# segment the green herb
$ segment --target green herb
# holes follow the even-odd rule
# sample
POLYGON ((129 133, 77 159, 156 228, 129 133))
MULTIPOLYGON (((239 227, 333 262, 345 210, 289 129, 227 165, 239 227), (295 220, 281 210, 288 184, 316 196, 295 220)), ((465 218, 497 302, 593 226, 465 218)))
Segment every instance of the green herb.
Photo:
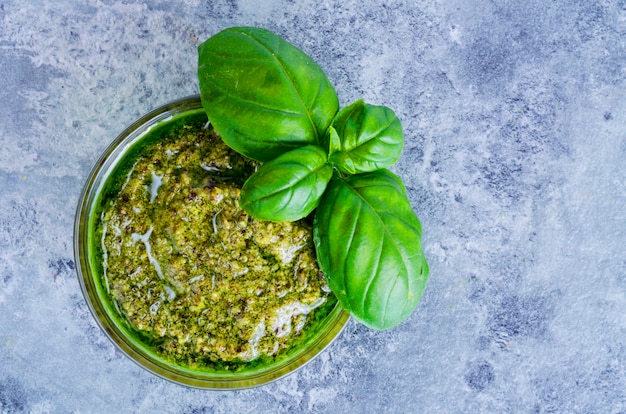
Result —
POLYGON ((242 187, 240 206, 255 218, 273 221, 294 221, 310 215, 314 210, 314 237, 319 265, 326 276, 329 286, 342 305, 357 320, 374 329, 389 329, 407 318, 417 305, 426 285, 429 270, 421 247, 421 225, 411 206, 401 179, 386 169, 396 162, 402 151, 403 139, 401 123, 390 108, 366 104, 361 99, 340 110, 335 90, 321 68, 303 52, 268 30, 249 27, 235 27, 221 31, 199 46, 199 82, 202 102, 209 119, 226 144, 246 156, 264 163, 242 187))
POLYGON ((285 153, 261 166, 243 185, 240 200, 241 207, 251 215, 261 220, 282 221, 293 221, 301 219, 309 215, 317 206, 333 174, 333 169, 328 160, 328 156, 320 147, 309 145, 285 153))
POLYGON ((361 99, 354 103, 342 109, 336 116, 328 130, 324 144, 330 155, 330 161, 338 170, 348 174, 352 174, 373 171, 393 165, 399 157, 403 146, 402 128, 399 120, 390 108, 365 104, 361 99))
POLYGON ((314 237, 320 269, 328 275, 329 286, 344 308, 348 309, 357 320, 372 328, 383 329, 393 327, 410 315, 417 305, 425 286, 428 269, 421 247, 421 225, 411 207, 401 180, 388 170, 383 169, 372 172, 336 179, 330 184, 316 213, 314 224, 314 237))
POLYGON ((260 161, 268 161, 289 150, 308 144, 319 145, 339 106, 336 92, 325 74, 314 61, 301 51, 281 38, 268 31, 255 28, 240 27, 225 30, 210 38, 199 47, 199 79, 202 103, 211 122, 226 144, 247 157, 260 161))

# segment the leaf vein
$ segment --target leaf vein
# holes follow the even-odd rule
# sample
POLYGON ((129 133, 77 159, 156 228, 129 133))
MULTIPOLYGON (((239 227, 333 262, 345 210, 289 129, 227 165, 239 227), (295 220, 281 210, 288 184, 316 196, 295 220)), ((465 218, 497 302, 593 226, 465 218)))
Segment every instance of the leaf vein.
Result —
POLYGON ((377 210, 363 197, 361 193, 357 191, 355 187, 351 186, 348 182, 344 180, 344 184, 356 194, 360 198, 362 202, 361 204, 367 207, 371 210, 383 229, 384 233, 388 236, 391 241, 391 243, 397 252, 398 252, 401 259, 407 275, 408 277, 408 271, 411 267, 402 253, 402 250, 398 244, 397 240, 393 236, 387 225, 377 210))
POLYGON ((367 299, 374 283, 374 282, 380 275, 378 271, 380 267, 380 263, 381 261, 384 244, 384 238, 381 238, 378 251, 377 258, 375 263, 375 267, 372 272, 373 276, 369 279, 365 289, 363 293, 362 304, 361 302, 362 310, 362 314, 365 315, 366 305, 367 299))
POLYGON ((320 140, 319 134, 316 126, 312 118, 311 113, 307 107, 305 103, 304 99, 300 92, 299 88, 296 87, 296 83, 287 69, 287 65, 285 63, 280 57, 279 46, 280 48, 281 43, 277 42, 276 48, 276 52, 273 51, 259 40, 252 35, 248 33, 243 33, 251 38, 267 50, 277 63, 281 69, 282 73, 291 85, 297 96, 300 104, 304 111, 311 125, 315 135, 316 143, 319 144, 320 140))
POLYGON ((225 89, 212 79, 210 78, 205 79, 212 84, 215 88, 217 90, 230 99, 234 100, 249 106, 256 107, 267 112, 273 112, 278 113, 284 115, 288 115, 298 117, 303 117, 303 114, 293 111, 277 108, 275 108, 246 99, 231 92, 225 89))
MULTIPOLYGON (((357 228, 357 224, 361 214, 361 205, 359 204, 356 213, 355 211, 352 227, 350 230, 350 236, 348 240, 347 240, 344 257, 346 257, 347 253, 351 251, 352 244, 353 244, 357 228)), ((347 271, 348 260, 344 260, 343 265, 343 270, 342 274, 343 280, 343 286, 346 291, 347 283, 347 278, 346 276, 348 272, 347 271)))
MULTIPOLYGON (((252 201, 258 201, 273 197, 277 194, 289 190, 293 190, 293 188, 310 177, 317 174, 320 171, 326 166, 326 162, 324 164, 312 170, 308 170, 310 171, 302 177, 297 180, 298 181, 288 183, 275 190, 275 191, 262 197, 257 198, 252 201)), ((301 164, 295 163, 287 163, 283 165, 291 165, 302 166, 301 164)))

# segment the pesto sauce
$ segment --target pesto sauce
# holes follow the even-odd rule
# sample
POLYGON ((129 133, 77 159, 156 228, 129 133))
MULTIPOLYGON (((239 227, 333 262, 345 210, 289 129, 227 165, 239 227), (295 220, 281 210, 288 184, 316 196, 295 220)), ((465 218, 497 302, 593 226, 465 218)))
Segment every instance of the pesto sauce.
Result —
POLYGON ((257 163, 238 154, 226 146, 212 128, 205 125, 206 119, 198 119, 174 122, 143 137, 142 145, 130 152, 104 188, 96 231, 105 287, 115 307, 140 340, 150 346, 160 356, 172 362, 193 368, 236 370, 278 360, 304 341, 320 320, 329 313, 336 301, 317 265, 313 244, 311 224, 306 221, 273 223, 256 221, 239 207, 238 199, 242 182, 257 168, 257 163))

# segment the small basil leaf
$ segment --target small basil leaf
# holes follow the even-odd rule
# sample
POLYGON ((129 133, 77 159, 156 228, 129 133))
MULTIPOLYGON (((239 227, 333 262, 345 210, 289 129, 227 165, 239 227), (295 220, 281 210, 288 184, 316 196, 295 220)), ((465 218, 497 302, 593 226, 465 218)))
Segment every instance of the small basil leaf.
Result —
POLYGON ((243 185, 240 196, 240 204, 243 209, 255 218, 271 221, 295 221, 307 216, 315 209, 333 174, 333 168, 327 161, 327 154, 319 146, 305 146, 286 153, 262 165, 243 185))
MULTIPOLYGON (((384 106, 376 106, 364 103, 361 99, 342 109, 336 116, 331 125, 336 131, 340 139, 341 147, 339 151, 332 151, 330 160, 340 171, 351 174, 373 171, 393 165, 398 159, 401 153, 403 145, 403 137, 401 123, 392 110, 384 106)), ((329 134, 324 139, 331 142, 329 134)))
POLYGON ((202 104, 209 119, 226 144, 247 157, 264 162, 294 148, 310 144, 319 144, 338 109, 338 100, 335 90, 321 68, 306 54, 277 35, 267 30, 253 27, 236 27, 226 29, 211 37, 199 46, 198 73, 202 104))
POLYGON ((328 154, 332 156, 335 152, 341 151, 341 143, 340 138, 337 132, 333 126, 329 126, 327 133, 328 137, 329 144, 328 142, 329 149, 328 147, 328 154))
POLYGON ((314 221, 314 238, 320 268, 326 275, 329 286, 345 309, 356 319, 372 329, 387 329, 395 326, 408 317, 416 307, 426 285, 429 270, 421 246, 421 225, 410 204, 401 180, 391 172, 385 169, 351 176, 346 179, 335 179, 329 185, 317 209, 314 221))

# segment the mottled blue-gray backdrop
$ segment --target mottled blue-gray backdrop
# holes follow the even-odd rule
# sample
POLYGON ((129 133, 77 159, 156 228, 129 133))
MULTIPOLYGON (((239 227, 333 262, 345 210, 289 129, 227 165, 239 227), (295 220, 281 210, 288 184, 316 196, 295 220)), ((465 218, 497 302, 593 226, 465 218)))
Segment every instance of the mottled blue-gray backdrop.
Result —
POLYGON ((0 0, 0 412, 162 412, 185 413, 397 412, 626 413, 626 0, 389 0, 296 1, 292 0, 138 1, 30 1, 0 0), (393 330, 375 333, 351 321, 334 344, 309 365, 289 377, 260 388, 234 392, 211 392, 187 389, 152 376, 122 355, 99 330, 84 302, 75 273, 72 232, 76 201, 93 163, 110 141, 137 117, 170 100, 197 93, 196 47, 207 37, 231 25, 258 25, 275 31, 311 55, 329 75, 344 105, 358 98, 393 108, 403 123, 406 145, 395 171, 405 180, 413 207, 423 222, 425 251, 430 263, 431 279, 419 308, 408 320, 393 330))

